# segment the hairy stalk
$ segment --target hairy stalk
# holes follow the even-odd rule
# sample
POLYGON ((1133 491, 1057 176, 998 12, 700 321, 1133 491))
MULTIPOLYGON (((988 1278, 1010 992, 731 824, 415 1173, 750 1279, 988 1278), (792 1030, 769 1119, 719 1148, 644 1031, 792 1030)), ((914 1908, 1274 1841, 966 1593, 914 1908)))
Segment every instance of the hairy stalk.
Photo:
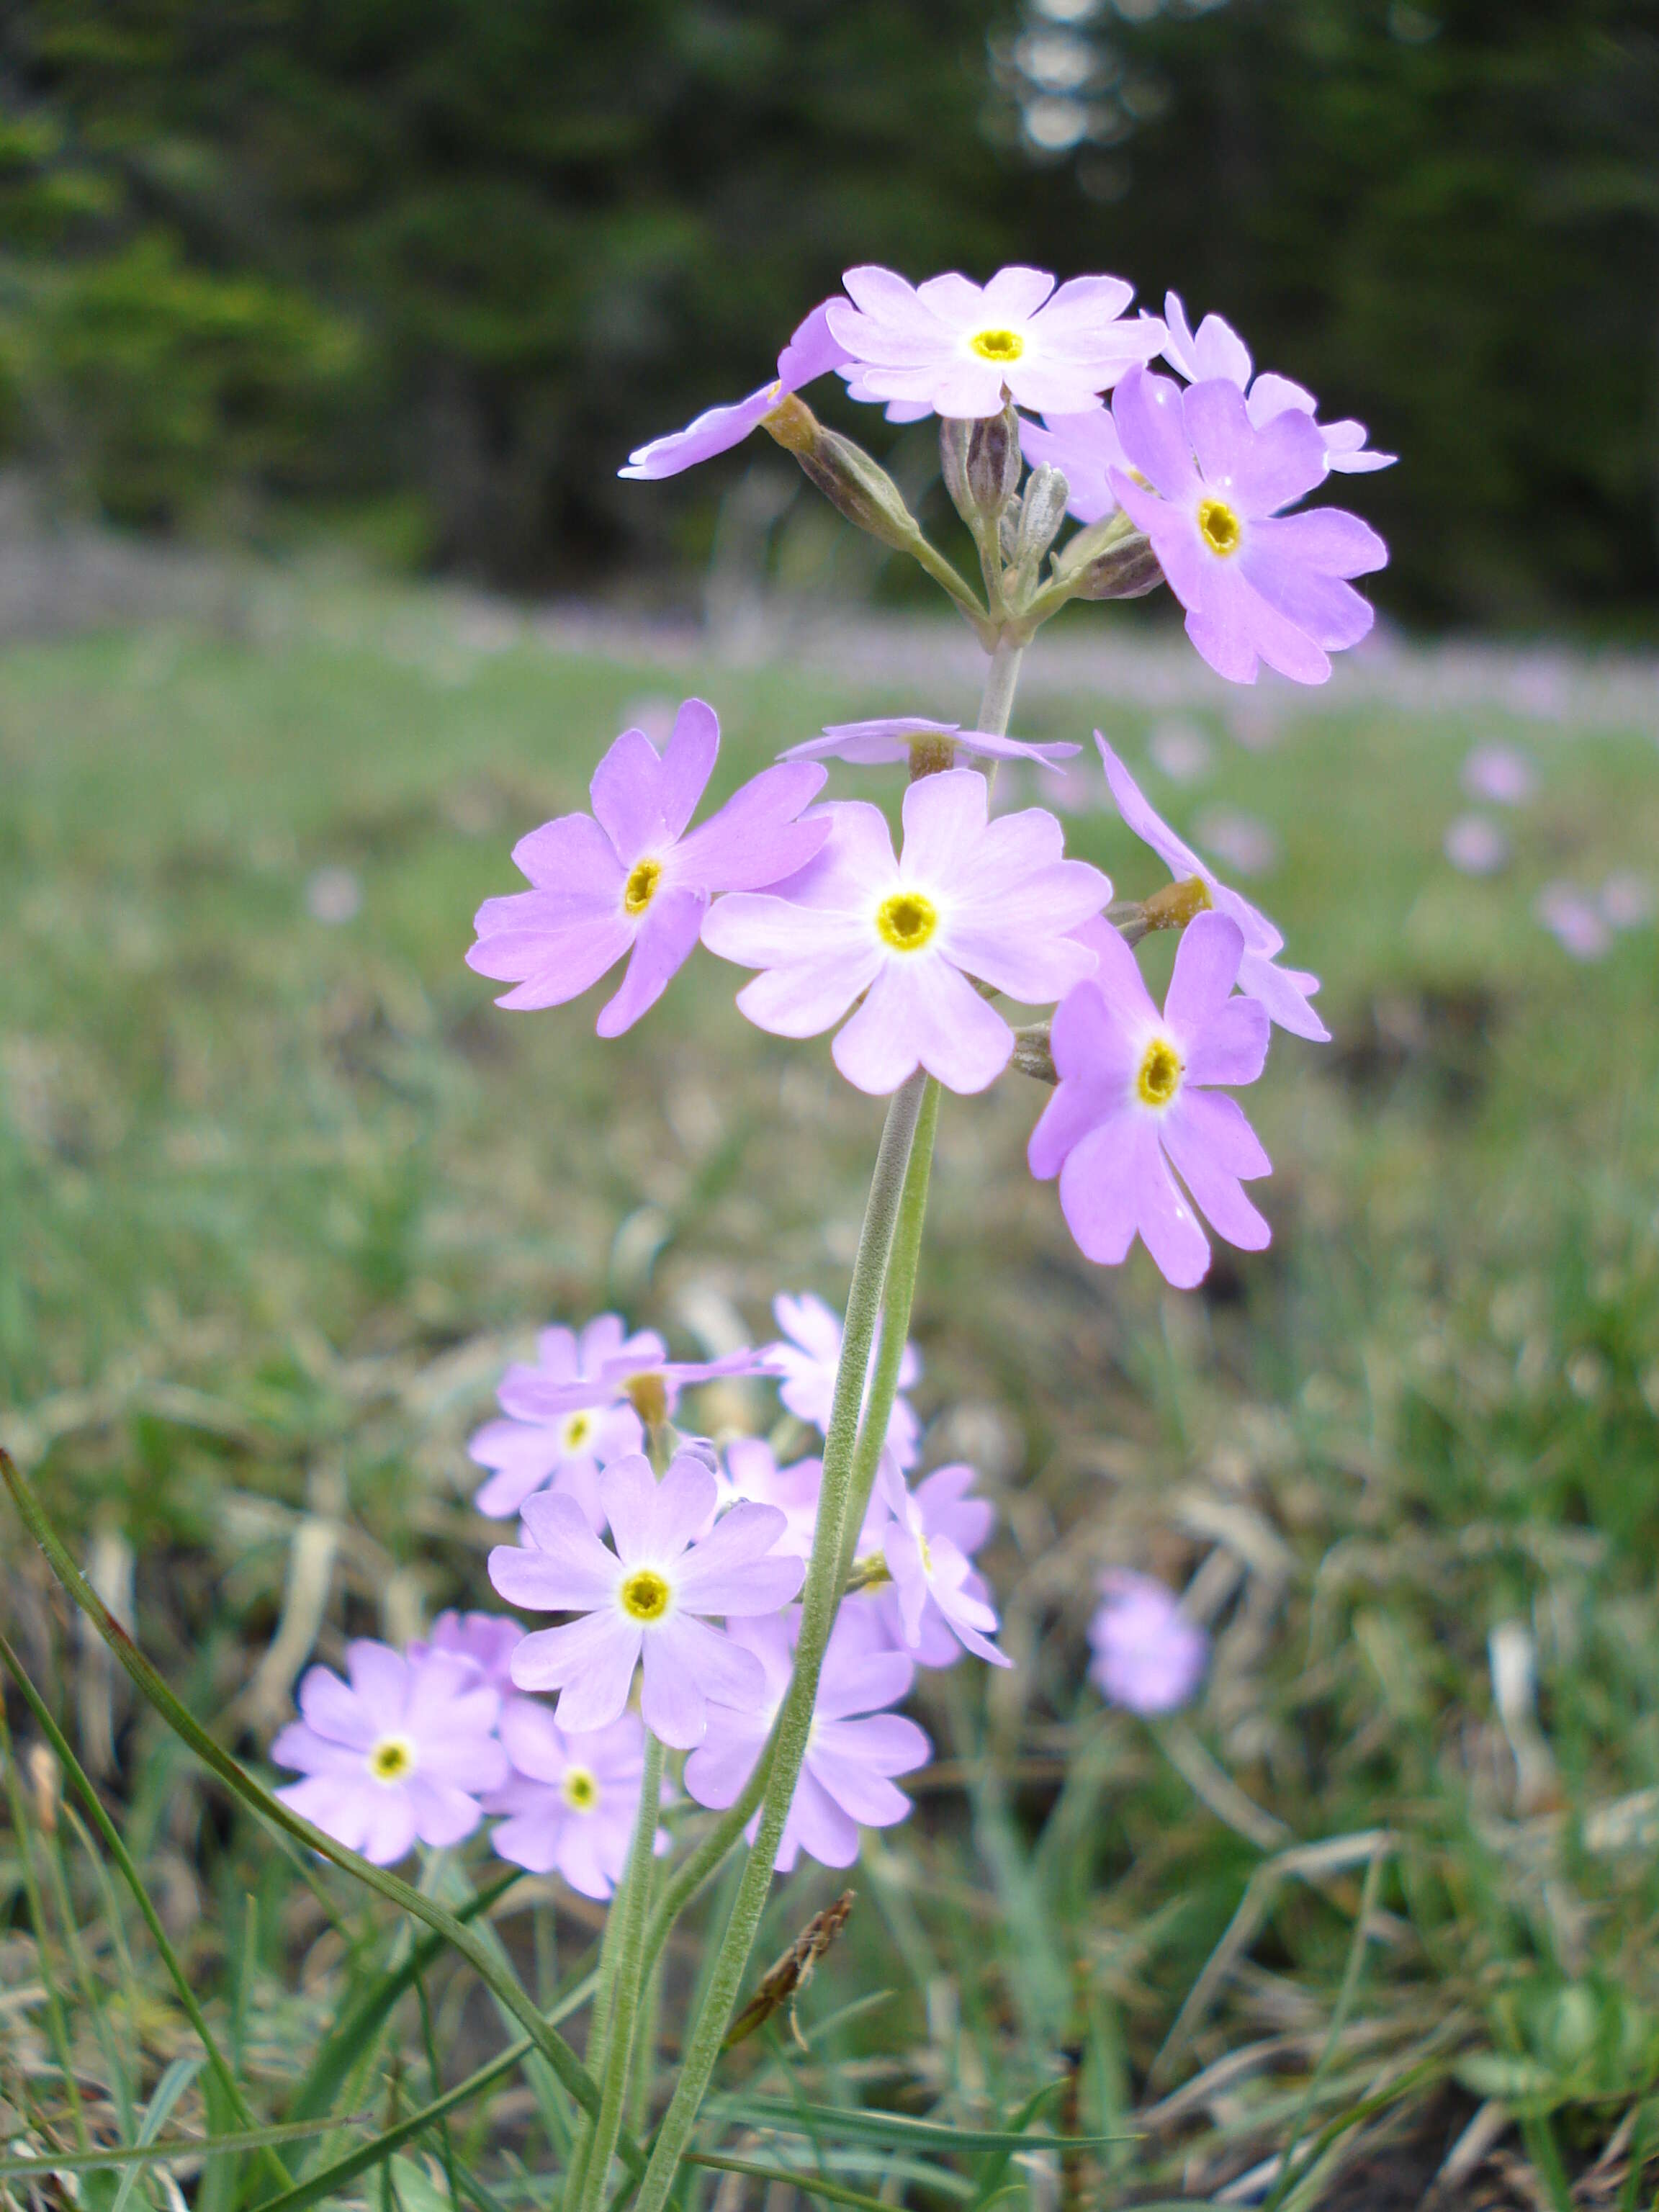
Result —
POLYGON ((802 1619, 792 1680, 779 1717, 774 1759, 757 1836, 749 1853, 733 1908, 711 1971, 704 2002, 690 2034, 673 2098, 662 2120, 637 2202, 639 2212, 661 2212, 712 2074, 769 1888, 777 1846, 805 1751, 823 1660, 838 1602, 841 1549, 860 1409, 899 1208, 923 1099, 924 1079, 918 1072, 894 1094, 890 1103, 853 1270, 842 1343, 825 1444, 818 1515, 803 1595, 802 1619))
POLYGON ((611 1917, 621 1921, 603 2072, 600 2108, 594 2126, 578 2200, 587 2212, 602 2203, 611 2163, 623 2123, 630 2081, 634 2033, 643 1978, 641 1951, 653 1870, 655 1838, 659 1815, 665 1747, 647 1728, 640 1797, 622 1893, 612 1904, 611 1917))
MULTIPOLYGON (((188 1712, 87 1581, 25 1479, 4 1449, 0 1448, 0 1474, 25 1524, 66 1590, 90 1621, 136 1686, 191 1752, 240 1798, 270 1823, 441 1935, 470 1965, 526 2031, 565 2087, 588 2112, 599 2112, 599 2088, 565 2039, 555 2031, 510 1971, 471 1929, 400 1878, 366 1861, 265 1790, 188 1712)), ((627 2130, 620 2137, 621 2154, 632 2172, 642 2170, 644 2157, 627 2130)))
POLYGON ((777 1723, 741 1793, 669 1880, 653 1909, 646 1937, 643 1956, 647 1969, 656 1961, 676 1919, 718 1869, 741 1835, 764 1795, 776 1748, 779 1728, 777 1723))

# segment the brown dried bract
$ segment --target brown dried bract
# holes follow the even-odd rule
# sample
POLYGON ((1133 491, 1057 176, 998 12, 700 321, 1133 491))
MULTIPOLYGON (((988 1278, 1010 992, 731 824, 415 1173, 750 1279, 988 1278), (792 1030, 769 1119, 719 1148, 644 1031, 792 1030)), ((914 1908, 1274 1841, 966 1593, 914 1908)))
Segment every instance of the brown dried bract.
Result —
POLYGON ((790 2029, 797 2042, 805 2047, 794 2016, 794 2000, 810 1978, 818 1960, 828 1951, 847 1923, 856 1893, 849 1889, 811 1920, 787 1950, 763 1975, 753 1997, 732 2023, 721 2046, 728 2050, 758 2030, 781 2007, 788 2006, 790 2029))

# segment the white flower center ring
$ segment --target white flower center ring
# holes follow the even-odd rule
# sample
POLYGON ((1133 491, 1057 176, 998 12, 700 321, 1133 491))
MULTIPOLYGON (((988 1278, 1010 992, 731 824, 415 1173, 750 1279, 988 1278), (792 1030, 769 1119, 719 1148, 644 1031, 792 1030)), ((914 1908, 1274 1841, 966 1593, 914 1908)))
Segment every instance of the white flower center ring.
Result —
POLYGON ((413 1771, 416 1764, 414 1746, 407 1737, 387 1736, 379 1740, 371 1748, 368 1763, 370 1775, 376 1782, 389 1784, 402 1781, 413 1771))

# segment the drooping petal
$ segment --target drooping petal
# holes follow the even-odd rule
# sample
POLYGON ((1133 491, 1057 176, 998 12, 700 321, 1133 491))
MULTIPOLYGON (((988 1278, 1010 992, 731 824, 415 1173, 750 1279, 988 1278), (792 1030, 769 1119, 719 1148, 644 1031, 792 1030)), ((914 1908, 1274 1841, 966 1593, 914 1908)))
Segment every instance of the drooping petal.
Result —
POLYGON ((1210 1248, 1188 1201, 1176 1185, 1164 1154, 1158 1126, 1145 1118, 1135 1131, 1133 1182, 1139 1231, 1162 1273, 1176 1288, 1194 1288, 1209 1268, 1210 1248))
POLYGON ((622 987, 599 1012, 595 1028, 601 1037, 612 1038, 625 1033, 661 996, 668 983, 696 947, 708 903, 699 892, 682 887, 672 887, 657 892, 640 924, 622 987))
MULTIPOLYGON (((1236 1106, 1231 1100, 1208 1098, 1200 1094, 1183 1097, 1166 1117, 1161 1131, 1164 1150, 1212 1229, 1234 1246, 1250 1250, 1264 1249, 1271 1241, 1270 1225, 1243 1193, 1237 1172, 1227 1166, 1225 1149, 1209 1141, 1209 1119, 1196 1109, 1236 1106)), ((1269 1164, 1259 1146, 1255 1146, 1262 1164, 1250 1172, 1265 1172, 1269 1164)))
POLYGON ((1138 1181, 1141 1170, 1135 1140, 1141 1117, 1126 1108, 1112 1119, 1097 1124, 1071 1147, 1060 1167, 1059 1198, 1066 1221, 1084 1256, 1100 1264, 1118 1265, 1125 1259, 1136 1233, 1139 1214, 1138 1181))

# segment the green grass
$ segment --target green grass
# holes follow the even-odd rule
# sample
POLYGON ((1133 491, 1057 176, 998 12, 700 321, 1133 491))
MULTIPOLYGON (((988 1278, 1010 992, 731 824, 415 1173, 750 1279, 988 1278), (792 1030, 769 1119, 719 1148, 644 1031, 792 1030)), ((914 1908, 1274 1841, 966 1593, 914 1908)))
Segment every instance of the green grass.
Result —
MULTIPOLYGON (((1608 2204, 1639 2168, 1659 2056, 1657 1800, 1659 1638, 1659 1057, 1651 929, 1578 967, 1529 917, 1541 881, 1648 866, 1659 845, 1659 760, 1650 734, 1341 706, 1297 701, 1268 753, 1228 745, 1198 799, 1147 779, 1180 823, 1205 805, 1248 809, 1283 847, 1258 894, 1324 985, 1332 1048, 1280 1038, 1249 1108, 1275 1160, 1269 1254, 1223 1256, 1201 1295, 1165 1291, 1142 1254, 1111 1274, 1083 1263, 1022 1152, 1041 1096, 1020 1078, 945 1108, 918 1310, 934 1457, 975 1458, 1005 1514, 992 1568, 1018 1671, 927 1677, 916 1702, 940 1753, 912 1823, 872 1843, 851 1926, 800 2006, 812 2056, 758 2042, 726 2062, 703 2148, 775 2167, 804 2154, 856 2193, 911 2172, 914 2202, 983 2202, 1029 2175, 962 2130, 1033 2127, 1141 2139, 1067 2155, 1063 2184, 1080 2203, 1207 2195, 1295 2141, 1321 2147, 1283 2202, 1414 2205, 1460 2128, 1495 2098, 1548 2202, 1613 2141, 1608 2204), (1201 1703, 1162 1731, 1105 1715, 1082 1677, 1093 1571, 1110 1559, 1197 1583, 1218 1643, 1201 1703), (1519 742, 1541 775, 1509 875, 1469 883, 1438 857, 1469 744, 1519 742), (779 2101, 896 2109, 958 2131, 948 2156, 821 2125, 781 2133, 779 2101), (1534 1659, 1536 1701, 1495 1705, 1492 1632, 1534 1659), (1159 2103, 1218 2063, 1211 2090, 1159 2103), (1638 2114, 1636 2165, 1613 2138, 1638 2114)), ((778 1287, 842 1294, 880 1112, 833 1077, 826 1046, 765 1039, 732 1011, 733 974, 704 957, 627 1040, 601 1045, 588 1008, 510 1016, 462 963, 477 901, 511 887, 514 838, 580 798, 594 757, 636 702, 701 690, 724 719, 723 787, 830 718, 931 702, 792 667, 630 666, 518 644, 471 651, 442 600, 311 594, 241 638, 161 631, 8 650, 0 678, 0 1431, 108 1590, 131 1587, 141 1640, 191 1709, 257 1761, 287 1687, 254 1671, 313 1600, 319 1655, 486 1592, 463 1441, 532 1328, 617 1303, 690 1352, 734 1322, 761 1332, 778 1287), (307 911, 307 884, 329 866, 356 876, 362 911, 332 927, 307 911)), ((263 2122, 281 2122, 329 2019, 400 1940, 348 1885, 246 1826, 76 1636, 13 1522, 0 1522, 7 1627, 112 1804, 263 2122)), ((37 1843, 50 1954, 96 2140, 131 2140, 169 2062, 198 2048, 155 1956, 64 1822, 37 1843), (49 1859, 60 1848, 78 1935, 67 1944, 49 1859)), ((71 2143, 12 1830, 0 1830, 0 2135, 71 2143)), ((455 2112, 452 2141, 485 2207, 544 2202, 569 2113, 550 2077, 525 2070, 455 2112)), ((432 2096, 418 2008, 407 1995, 337 2086, 382 2125, 432 2096)), ((532 1884, 497 1907, 493 1924, 548 1996, 580 1966, 594 1923, 532 1884)), ((447 2081, 484 2063, 502 2037, 478 1984, 440 1961, 427 1978, 447 2081)), ((423 2212, 447 2191, 432 2132, 340 2193, 423 2212)), ((1045 738, 1109 727, 1139 768, 1149 718, 1044 692, 1018 726, 1045 738)), ((1072 844, 1136 892, 1161 873, 1103 811, 1070 817, 1072 844)), ((775 1893, 769 1956, 841 1886, 806 1868, 775 1893)), ((256 2165, 223 2156, 186 2186, 212 2212, 267 2193, 256 2165)), ((232 2128, 198 2076, 160 2130, 232 2128)), ((697 1955, 676 1957, 666 2018, 682 2018, 697 1955)), ((709 1425, 755 1412, 735 1395, 702 1407, 709 1425)))

